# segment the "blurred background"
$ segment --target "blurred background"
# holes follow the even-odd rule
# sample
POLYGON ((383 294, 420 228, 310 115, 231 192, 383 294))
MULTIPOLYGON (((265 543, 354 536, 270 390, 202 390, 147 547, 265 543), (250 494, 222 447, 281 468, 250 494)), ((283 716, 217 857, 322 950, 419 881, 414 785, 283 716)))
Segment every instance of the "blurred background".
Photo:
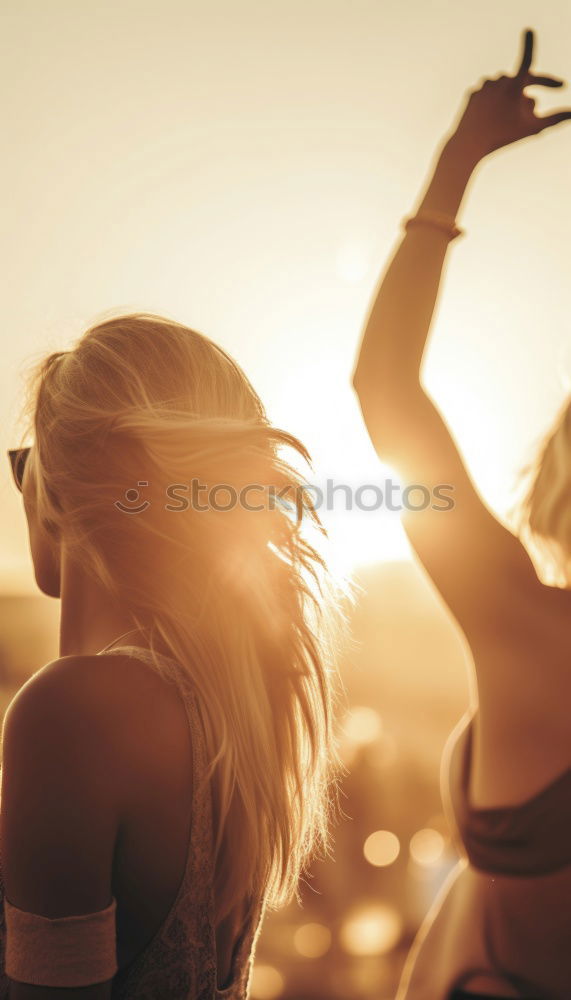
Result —
MULTIPOLYGON (((465 3, 383 0, 56 0, 2 0, 0 58, 3 148, 0 250, 3 279, 0 384, 0 438, 4 449, 19 443, 23 377, 37 357, 68 345, 106 311, 143 310, 166 314, 208 334, 236 357, 261 395, 273 422, 300 436, 314 457, 314 483, 382 484, 391 471, 378 464, 363 428, 348 378, 373 291, 397 239, 400 221, 414 206, 440 142, 457 117, 465 92, 485 76, 515 69, 523 27, 537 30, 534 68, 566 78, 571 72, 571 7, 562 0, 465 3)), ((389 1000, 415 931, 456 858, 439 804, 439 759, 448 734, 467 707, 470 665, 457 631, 412 559, 395 515, 347 510, 340 492, 332 510, 323 512, 339 566, 360 585, 352 619, 354 643, 341 666, 347 701, 340 720, 346 776, 332 859, 316 863, 298 904, 270 917, 258 945, 252 1000, 389 1000)), ((503 518, 513 502, 513 485, 571 383, 571 322, 567 297, 571 129, 563 127, 502 152, 479 168, 459 219, 469 234, 452 248, 426 371, 427 384, 453 428, 485 500, 503 518)), ((5 463, 0 470, 0 681, 4 706, 25 678, 57 654, 57 603, 34 592, 23 515, 5 463)), ((537 94, 540 110, 571 103, 567 92, 537 94)))

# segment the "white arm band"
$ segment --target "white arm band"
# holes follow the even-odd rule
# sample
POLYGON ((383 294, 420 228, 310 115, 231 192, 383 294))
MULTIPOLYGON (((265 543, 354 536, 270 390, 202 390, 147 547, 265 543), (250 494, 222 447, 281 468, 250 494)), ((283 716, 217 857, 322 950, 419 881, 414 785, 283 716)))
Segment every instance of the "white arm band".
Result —
POLYGON ((113 898, 106 909, 83 915, 50 918, 20 910, 4 898, 6 932, 5 971, 8 977, 17 982, 49 987, 82 987, 111 980, 117 971, 115 914, 117 901, 113 898))

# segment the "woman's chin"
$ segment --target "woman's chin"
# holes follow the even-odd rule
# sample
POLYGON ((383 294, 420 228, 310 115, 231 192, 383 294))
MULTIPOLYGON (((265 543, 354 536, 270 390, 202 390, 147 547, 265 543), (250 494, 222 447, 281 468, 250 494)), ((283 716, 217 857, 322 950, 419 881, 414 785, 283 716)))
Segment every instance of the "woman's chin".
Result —
POLYGON ((46 596, 54 598, 60 598, 60 579, 59 572, 55 572, 48 570, 44 567, 39 567, 35 566, 35 577, 36 583, 40 591, 46 596))

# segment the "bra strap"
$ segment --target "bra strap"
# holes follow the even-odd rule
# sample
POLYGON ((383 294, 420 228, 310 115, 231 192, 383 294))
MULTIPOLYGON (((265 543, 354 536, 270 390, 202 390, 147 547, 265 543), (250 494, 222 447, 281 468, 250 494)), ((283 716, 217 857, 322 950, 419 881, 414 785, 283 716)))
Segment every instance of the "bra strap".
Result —
POLYGON ((99 652, 97 655, 107 652, 116 643, 128 636, 141 630, 133 628, 120 635, 113 640, 101 650, 99 652))

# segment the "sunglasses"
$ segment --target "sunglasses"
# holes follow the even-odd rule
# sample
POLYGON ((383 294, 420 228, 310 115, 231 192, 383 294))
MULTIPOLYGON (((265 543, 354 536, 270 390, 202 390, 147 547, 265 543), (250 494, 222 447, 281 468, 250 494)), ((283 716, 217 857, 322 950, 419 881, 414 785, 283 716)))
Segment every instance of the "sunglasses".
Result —
POLYGON ((23 447, 25 448, 12 449, 8 451, 8 454, 14 481, 18 490, 22 493, 22 486, 25 466, 32 447, 23 447))

